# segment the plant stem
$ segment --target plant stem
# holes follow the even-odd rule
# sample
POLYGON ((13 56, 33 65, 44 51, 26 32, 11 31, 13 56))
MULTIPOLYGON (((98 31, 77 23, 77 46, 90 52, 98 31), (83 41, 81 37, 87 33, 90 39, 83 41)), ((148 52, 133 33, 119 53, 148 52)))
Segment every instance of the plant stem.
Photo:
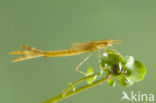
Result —
POLYGON ((95 76, 99 76, 101 74, 99 73, 95 73, 97 74, 90 75, 82 78, 73 83, 62 92, 62 95, 65 96, 67 92, 71 89, 73 89, 73 87, 74 87, 78 84, 82 82, 84 80, 88 80, 86 79, 91 78, 95 76))
MULTIPOLYGON (((112 75, 110 74, 104 78, 100 79, 101 80, 96 81, 89 85, 85 85, 76 89, 75 91, 69 91, 72 87, 71 86, 67 88, 60 94, 44 102, 45 103, 54 103, 62 100, 70 96, 72 96, 86 90, 93 87, 101 84, 107 80, 111 78, 112 75), (61 94, 64 93, 65 93, 65 95, 61 94)), ((75 85, 81 82, 82 81, 87 79, 93 76, 98 75, 96 74, 86 77, 82 78, 72 84, 73 87, 73 84, 75 85)))

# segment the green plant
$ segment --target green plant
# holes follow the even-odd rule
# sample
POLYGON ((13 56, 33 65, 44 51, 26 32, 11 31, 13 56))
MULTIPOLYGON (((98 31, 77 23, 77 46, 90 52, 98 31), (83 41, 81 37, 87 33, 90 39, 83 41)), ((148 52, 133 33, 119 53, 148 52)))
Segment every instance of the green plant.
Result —
POLYGON ((86 76, 82 78, 77 81, 70 84, 69 85, 65 90, 55 97, 52 98, 44 102, 45 103, 54 103, 64 99, 68 97, 76 94, 93 87, 103 83, 103 82, 107 81, 107 84, 113 87, 115 87, 117 82, 121 85, 126 87, 129 86, 133 85, 133 84, 142 80, 143 80, 146 73, 146 67, 138 60, 134 59, 134 57, 130 56, 124 56, 115 50, 111 49, 106 49, 106 51, 105 55, 102 56, 101 63, 101 67, 104 69, 101 69, 97 74, 92 67, 88 68, 86 76), (82 81, 86 81, 86 85, 84 85, 80 87, 76 87, 77 85, 78 84, 82 82, 82 81), (114 78, 117 78, 117 81, 114 80, 114 78))

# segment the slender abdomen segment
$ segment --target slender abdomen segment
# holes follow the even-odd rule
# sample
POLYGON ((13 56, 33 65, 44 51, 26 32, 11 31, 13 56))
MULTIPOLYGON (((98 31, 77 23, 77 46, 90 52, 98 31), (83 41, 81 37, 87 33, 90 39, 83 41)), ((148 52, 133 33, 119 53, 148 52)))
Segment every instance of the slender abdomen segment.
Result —
POLYGON ((69 56, 78 55, 89 51, 87 50, 77 50, 70 49, 66 50, 54 51, 45 51, 44 53, 45 57, 60 57, 69 56))

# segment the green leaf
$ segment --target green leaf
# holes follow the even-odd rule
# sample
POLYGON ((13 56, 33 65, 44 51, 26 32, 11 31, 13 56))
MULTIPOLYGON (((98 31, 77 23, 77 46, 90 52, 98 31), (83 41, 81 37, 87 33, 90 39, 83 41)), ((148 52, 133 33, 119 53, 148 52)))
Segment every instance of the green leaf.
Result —
POLYGON ((125 56, 124 59, 125 66, 126 68, 131 70, 132 68, 133 70, 134 61, 135 61, 133 56, 125 56))
POLYGON ((86 80, 87 84, 91 85, 89 84, 91 84, 96 80, 97 76, 96 74, 95 76, 91 77, 86 80))
POLYGON ((131 56, 127 56, 123 59, 125 60, 124 63, 124 67, 126 71, 127 69, 127 73, 126 74, 122 74, 119 76, 118 77, 118 83, 123 86, 131 86, 133 83, 138 82, 144 79, 144 77, 146 74, 146 68, 140 61, 136 60, 131 56))
MULTIPOLYGON (((140 61, 136 60, 135 60, 133 56, 125 56, 123 57, 120 53, 116 51, 111 49, 107 49, 106 52, 106 54, 105 52, 101 61, 101 66, 105 68, 111 68, 109 69, 104 69, 106 76, 110 74, 111 73, 113 73, 113 76, 117 76, 118 78, 118 80, 117 80, 120 85, 125 86, 130 86, 134 84, 136 82, 143 80, 145 75, 146 75, 146 68, 140 61)), ((109 83, 107 84, 110 84, 114 82, 111 80, 107 82, 109 83)))
POLYGON ((117 50, 111 49, 106 49, 106 53, 111 54, 121 55, 117 50))
POLYGON ((111 79, 110 78, 107 82, 107 84, 111 86, 111 87, 115 87, 116 85, 115 81, 111 79))
POLYGON ((106 75, 107 76, 113 71, 110 69, 106 69, 104 70, 106 75))
POLYGON ((128 75, 128 77, 129 79, 135 82, 137 82, 143 80, 145 75, 146 75, 146 67, 144 66, 145 65, 140 62, 141 61, 135 60, 133 67, 133 72, 132 70, 130 75, 128 75))
MULTIPOLYGON (((92 84, 96 79, 97 75, 96 75, 92 77, 91 77, 86 80, 87 84, 92 84)), ((89 69, 88 67, 87 74, 86 76, 93 75, 95 72, 93 68, 91 66, 89 69)))
POLYGON ((91 67, 89 67, 87 71, 87 76, 91 75, 95 73, 94 69, 91 67))
POLYGON ((117 80, 119 84, 125 87, 127 87, 133 85, 134 82, 128 79, 127 77, 123 76, 118 76, 118 80, 117 80))
MULTIPOLYGON (((107 55, 105 54, 104 54, 102 59, 101 62, 101 66, 105 68, 109 68, 112 69, 112 70, 115 76, 116 75, 117 75, 121 73, 121 68, 123 67, 124 59, 117 51, 111 49, 107 49, 106 51, 107 55)), ((106 71, 107 73, 107 70, 106 71)))
POLYGON ((113 54, 108 54, 108 56, 107 57, 103 57, 102 59, 102 63, 101 63, 104 68, 106 65, 113 66, 115 64, 120 63, 118 62, 123 62, 123 58, 119 55, 113 54))

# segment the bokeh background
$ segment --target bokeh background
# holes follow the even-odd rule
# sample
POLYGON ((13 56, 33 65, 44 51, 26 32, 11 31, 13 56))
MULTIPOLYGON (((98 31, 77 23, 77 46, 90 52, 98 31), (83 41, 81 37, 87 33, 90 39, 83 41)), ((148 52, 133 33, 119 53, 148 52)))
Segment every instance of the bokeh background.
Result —
MULTIPOLYGON (((65 87, 66 89, 68 83, 77 80, 83 76, 74 70, 75 67, 81 60, 79 56, 59 58, 41 58, 35 59, 14 63, 10 63, 11 60, 17 56, 10 56, 8 52, 15 50, 19 50, 21 45, 25 44, 33 46, 42 50, 56 50, 70 48, 71 44, 75 42, 82 42, 94 40, 103 40, 104 38, 115 39, 123 39, 124 44, 115 46, 114 48, 124 55, 131 55, 140 60, 147 66, 147 74, 144 80, 127 88, 118 85, 114 88, 110 87, 106 84, 96 87, 60 102, 61 103, 102 103, 106 102, 113 103, 120 103, 123 90, 130 94, 131 91, 150 94, 151 93, 156 95, 156 84, 155 80, 156 76, 156 57, 156 46, 156 0, 0 0, 0 72, 0 103, 40 103, 60 93, 65 87)), ((90 58, 89 62, 98 72, 97 55, 96 53, 90 58)), ((85 64, 80 68, 85 71, 89 67, 85 64)))

